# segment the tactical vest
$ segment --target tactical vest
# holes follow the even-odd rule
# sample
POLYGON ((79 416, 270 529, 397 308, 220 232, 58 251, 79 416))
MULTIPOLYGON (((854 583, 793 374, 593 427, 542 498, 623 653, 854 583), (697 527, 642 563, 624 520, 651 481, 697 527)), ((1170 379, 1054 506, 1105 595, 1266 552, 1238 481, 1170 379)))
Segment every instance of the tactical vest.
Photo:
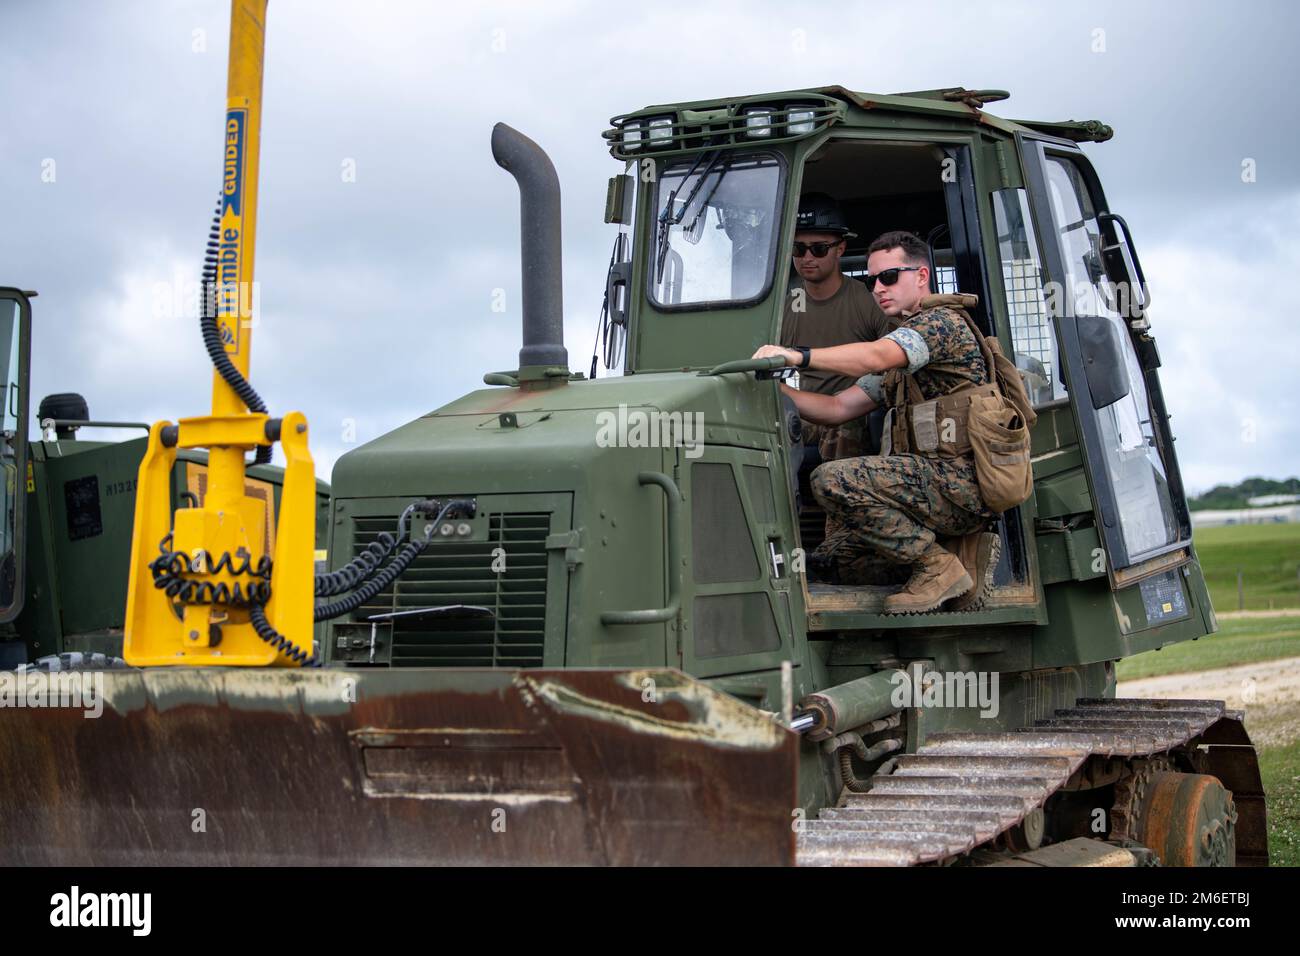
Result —
MULTIPOLYGON (((969 438, 968 419, 972 399, 978 396, 996 396, 1001 395, 981 348, 987 383, 978 385, 969 381, 936 398, 926 400, 913 374, 901 369, 890 370, 884 377, 882 391, 894 397, 887 417, 885 435, 890 444, 889 451, 882 447, 882 454, 918 454, 928 457, 955 458, 970 454, 972 450, 969 438)), ((942 306, 959 315, 971 326, 977 345, 981 344, 981 337, 964 309, 973 306, 979 301, 972 295, 953 295, 930 295, 921 300, 921 310, 942 306)), ((933 372, 967 373, 967 368, 932 362, 925 367, 933 372)))
MULTIPOLYGON (((882 449, 881 455, 910 453, 936 458, 973 457, 981 496, 992 511, 999 513, 1024 501, 1033 491, 1029 428, 1037 419, 1016 365, 1002 353, 998 342, 983 335, 965 310, 978 302, 974 295, 929 295, 921 301, 922 310, 944 305, 962 318, 978 345, 988 381, 982 384, 966 382, 933 399, 926 400, 912 374, 900 369, 891 370, 884 378, 883 389, 895 399, 887 417, 885 435, 891 447, 882 449)), ((932 371, 964 374, 968 368, 938 363, 925 366, 932 371)))

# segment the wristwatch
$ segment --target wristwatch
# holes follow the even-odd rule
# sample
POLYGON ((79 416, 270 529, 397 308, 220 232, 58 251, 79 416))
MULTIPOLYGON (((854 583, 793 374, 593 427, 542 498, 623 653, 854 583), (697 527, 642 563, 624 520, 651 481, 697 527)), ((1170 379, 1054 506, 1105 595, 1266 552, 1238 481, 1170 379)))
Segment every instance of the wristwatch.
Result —
POLYGON ((801 355, 801 360, 796 368, 807 368, 810 362, 811 348, 800 346, 793 346, 792 350, 799 352, 801 355))

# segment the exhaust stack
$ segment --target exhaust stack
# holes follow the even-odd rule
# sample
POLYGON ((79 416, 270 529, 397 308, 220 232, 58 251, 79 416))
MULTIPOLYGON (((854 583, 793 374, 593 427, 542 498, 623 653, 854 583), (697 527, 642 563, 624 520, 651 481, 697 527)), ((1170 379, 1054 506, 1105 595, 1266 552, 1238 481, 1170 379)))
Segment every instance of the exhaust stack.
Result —
POLYGON ((515 178, 520 189, 523 316, 523 345, 519 354, 520 370, 532 366, 569 366, 563 341, 562 264, 559 181, 554 166, 544 150, 533 141, 506 124, 496 123, 491 141, 494 160, 515 178))

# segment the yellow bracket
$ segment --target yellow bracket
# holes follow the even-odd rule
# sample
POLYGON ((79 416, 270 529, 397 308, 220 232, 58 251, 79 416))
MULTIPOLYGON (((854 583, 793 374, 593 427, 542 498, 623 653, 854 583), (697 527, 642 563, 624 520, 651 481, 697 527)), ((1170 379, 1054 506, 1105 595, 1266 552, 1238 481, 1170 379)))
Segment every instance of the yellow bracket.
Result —
POLYGON ((272 443, 266 438, 266 424, 269 420, 269 415, 254 413, 205 416, 180 419, 176 447, 185 448, 209 448, 221 445, 240 446, 244 449, 250 449, 258 445, 268 445, 272 443))
MULTIPOLYGON (((305 651, 311 653, 314 622, 314 605, 316 486, 313 462, 309 451, 307 421, 301 412, 293 412, 282 419, 280 444, 286 461, 277 528, 276 552, 272 574, 272 598, 266 609, 268 619, 278 632, 286 636, 305 651)), ((276 663, 290 663, 287 658, 281 657, 276 663)))
MULTIPOLYGON (((154 587, 149 565, 158 555, 158 545, 170 530, 172 517, 171 478, 176 456, 176 449, 163 444, 162 436, 172 423, 159 421, 152 426, 146 450, 138 474, 136 505, 134 517, 124 637, 124 657, 130 664, 137 665, 160 659, 165 635, 175 636, 178 622, 165 595, 154 587)), ((180 663, 173 659, 167 663, 180 663)))
MULTIPOLYGON (((189 568, 181 576, 198 591, 238 585, 244 590, 262 580, 254 575, 211 570, 228 554, 237 566, 255 567, 267 552, 265 501, 230 489, 242 489, 243 456, 251 441, 266 445, 264 414, 184 419, 174 433, 170 422, 155 423, 139 470, 123 655, 134 666, 187 665, 261 666, 298 666, 255 633, 246 609, 216 602, 178 602, 156 587, 149 566, 160 554, 159 545, 170 531, 173 536, 171 550, 182 556, 189 568), (203 507, 171 510, 176 488, 173 476, 177 447, 198 447, 201 441, 209 447, 209 484, 203 507), (231 468, 238 469, 239 484, 232 484, 231 468)), ((305 416, 296 411, 281 419, 280 443, 286 457, 271 574, 271 598, 265 609, 268 620, 277 631, 307 653, 312 651, 316 488, 305 416)))

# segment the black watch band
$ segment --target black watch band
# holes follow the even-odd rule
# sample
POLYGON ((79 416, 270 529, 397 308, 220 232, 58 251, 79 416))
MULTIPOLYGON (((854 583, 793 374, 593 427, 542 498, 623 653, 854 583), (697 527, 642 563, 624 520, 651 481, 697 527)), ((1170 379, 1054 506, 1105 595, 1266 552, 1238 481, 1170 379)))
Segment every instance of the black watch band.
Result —
POLYGON ((801 361, 796 367, 801 369, 809 367, 811 355, 811 348, 800 346, 794 346, 793 349, 801 354, 801 361))

